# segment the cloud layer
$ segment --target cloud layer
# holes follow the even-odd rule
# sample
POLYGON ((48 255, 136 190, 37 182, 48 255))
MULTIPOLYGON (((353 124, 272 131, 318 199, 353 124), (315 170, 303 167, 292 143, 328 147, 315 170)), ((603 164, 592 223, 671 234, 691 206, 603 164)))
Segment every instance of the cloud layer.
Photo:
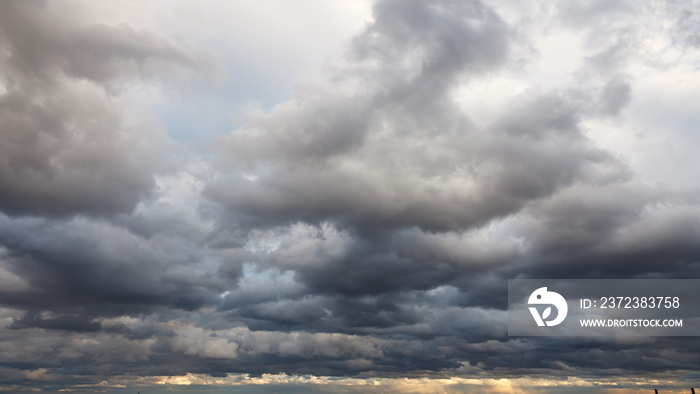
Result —
MULTIPOLYGON (((694 338, 516 338, 506 336, 507 278, 696 278, 700 272, 700 194, 692 177, 700 163, 694 159, 696 110, 683 100, 699 98, 698 5, 650 2, 640 6, 622 1, 512 4, 506 2, 381 0, 372 4, 371 17, 320 72, 299 79, 290 98, 267 111, 250 105, 231 132, 214 136, 203 148, 174 140, 156 106, 135 107, 176 85, 185 96, 189 85, 223 78, 219 55, 148 26, 88 17, 105 10, 82 2, 7 2, 0 4, 0 317, 0 388, 92 386, 136 376, 151 384, 156 377, 209 377, 300 375, 387 379, 404 377, 501 379, 535 375, 545 380, 577 379, 581 386, 622 375, 688 381, 699 363, 700 343, 694 338)), ((182 127, 211 136, 194 121, 182 127)))

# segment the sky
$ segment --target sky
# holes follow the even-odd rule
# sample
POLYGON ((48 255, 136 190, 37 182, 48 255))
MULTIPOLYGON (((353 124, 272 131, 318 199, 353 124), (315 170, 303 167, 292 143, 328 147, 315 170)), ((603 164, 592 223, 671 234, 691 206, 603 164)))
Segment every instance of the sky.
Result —
POLYGON ((297 392, 629 393, 658 388, 674 393, 700 383, 700 339, 696 337, 509 337, 507 333, 507 279, 700 278, 700 110, 700 2, 608 0, 458 1, 379 0, 143 1, 0 1, 0 392, 216 393, 297 392))

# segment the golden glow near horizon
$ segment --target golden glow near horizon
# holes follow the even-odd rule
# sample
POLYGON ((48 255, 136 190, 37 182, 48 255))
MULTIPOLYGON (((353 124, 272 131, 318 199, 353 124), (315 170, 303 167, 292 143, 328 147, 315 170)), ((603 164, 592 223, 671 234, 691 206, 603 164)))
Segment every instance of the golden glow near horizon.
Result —
MULTIPOLYGON (((117 389, 133 387, 171 387, 192 386, 194 391, 199 386, 211 386, 228 387, 252 385, 325 386, 330 392, 335 387, 349 389, 353 387, 361 391, 406 393, 467 392, 492 393, 535 393, 544 390, 554 390, 561 388, 573 389, 578 388, 599 392, 615 394, 637 393, 642 389, 648 390, 657 387, 663 387, 663 393, 682 393, 688 390, 683 388, 667 388, 679 386, 677 377, 684 374, 677 373, 672 376, 653 378, 636 377, 610 378, 605 379, 595 378, 588 379, 577 377, 547 378, 526 377, 518 378, 473 378, 455 377, 433 378, 428 377, 406 378, 373 378, 351 377, 344 378, 325 376, 274 374, 264 374, 258 377, 246 375, 229 375, 225 377, 214 377, 204 374, 187 373, 181 376, 161 376, 145 377, 121 376, 93 385, 84 384, 66 387, 60 390, 66 392, 89 389, 117 389)), ((0 391, 8 391, 14 388, 0 387, 0 391)), ((37 377, 44 372, 36 370, 37 377)))

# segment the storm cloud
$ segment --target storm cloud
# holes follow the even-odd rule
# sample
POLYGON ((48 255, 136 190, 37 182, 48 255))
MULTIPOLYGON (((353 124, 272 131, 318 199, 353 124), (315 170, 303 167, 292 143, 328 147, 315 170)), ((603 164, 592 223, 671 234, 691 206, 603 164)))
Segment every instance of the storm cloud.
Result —
POLYGON ((162 164, 160 159, 168 145, 167 138, 157 125, 125 114, 126 103, 116 94, 122 85, 138 78, 155 78, 175 67, 203 72, 213 68, 197 58, 199 54, 190 52, 152 33, 136 31, 128 26, 108 26, 83 20, 70 8, 47 2, 4 2, 0 15, 0 45, 3 49, 1 78, 4 92, 0 102, 0 126, 3 136, 0 170, 0 186, 3 191, 0 202, 3 212, 22 215, 45 215, 98 214, 130 211, 154 186, 153 176, 162 164))
MULTIPOLYGON (((167 100, 197 105, 197 95, 215 95, 238 75, 225 54, 209 49, 204 10, 183 0, 159 19, 148 1, 141 19, 123 9, 111 16, 109 6, 95 2, 7 1, 0 6, 0 389, 117 389, 125 384, 139 387, 185 379, 233 379, 232 384, 273 376, 363 379, 425 378, 516 379, 526 376, 584 386, 619 377, 691 382, 700 362, 700 342, 695 338, 520 338, 507 335, 507 280, 514 278, 696 278, 700 273, 700 193, 692 177, 700 168, 695 158, 697 113, 688 100, 698 98, 697 3, 650 3, 643 6, 622 1, 512 4, 502 2, 385 0, 373 1, 368 17, 320 69, 298 79, 287 100, 268 108, 253 103, 239 111, 228 131, 208 131, 194 118, 183 127, 212 137, 202 146, 169 131, 167 100), (182 22, 189 38, 175 33, 168 18, 182 22)), ((218 5, 234 14, 239 4, 218 5)))

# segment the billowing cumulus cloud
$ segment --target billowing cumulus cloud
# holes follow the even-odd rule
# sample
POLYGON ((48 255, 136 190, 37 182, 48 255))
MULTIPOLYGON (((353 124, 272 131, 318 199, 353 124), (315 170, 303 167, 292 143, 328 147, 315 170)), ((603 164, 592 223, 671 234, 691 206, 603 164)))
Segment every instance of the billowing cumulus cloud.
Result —
MULTIPOLYGON (((694 179, 700 165, 695 157, 697 112, 691 103, 700 98, 697 3, 608 1, 530 2, 379 0, 368 4, 368 20, 357 20, 357 32, 339 45, 321 70, 301 75, 287 99, 269 108, 253 103, 242 108, 196 110, 204 93, 214 102, 225 74, 235 81, 247 55, 218 52, 209 34, 220 28, 183 0, 158 13, 158 1, 144 3, 138 18, 129 5, 111 7, 96 2, 11 1, 0 4, 0 350, 0 389, 88 390, 185 384, 222 386, 266 383, 327 392, 350 385, 376 384, 389 390, 429 390, 433 383, 473 391, 528 390, 574 386, 585 391, 614 387, 617 378, 626 387, 685 384, 696 378, 700 342, 695 338, 520 338, 507 336, 507 278, 696 278, 700 272, 700 192, 694 179), (170 131, 173 120, 220 111, 217 117, 232 117, 230 131, 204 130, 209 123, 194 117, 170 131), (182 138, 182 128, 208 137, 202 146, 182 138), (170 101, 192 108, 171 119, 170 101), (236 69, 226 62, 234 56, 241 60, 236 69), (173 30, 174 21, 191 21, 173 30)), ((228 3, 216 5, 225 13, 243 5, 228 3)))
MULTIPOLYGON (((584 106, 563 92, 541 93, 529 92, 513 99, 491 125, 479 128, 464 111, 459 111, 450 93, 462 82, 496 73, 508 60, 512 32, 492 10, 476 1, 458 6, 426 2, 388 3, 375 5, 375 22, 355 38, 344 63, 331 70, 325 86, 301 87, 297 98, 274 109, 270 114, 260 114, 225 139, 223 156, 243 174, 247 169, 256 177, 254 182, 223 178, 204 192, 228 208, 234 224, 277 225, 300 220, 315 223, 330 219, 364 229, 415 227, 429 231, 464 230, 484 225, 491 220, 518 212, 531 200, 543 198, 576 181, 599 184, 625 177, 625 168, 607 153, 596 149, 582 134, 579 123, 584 106)), ((605 90, 604 112, 616 111, 625 95, 624 87, 612 86, 605 90)))
POLYGON ((0 79, 4 93, 0 100, 0 125, 3 140, 0 166, 1 208, 5 213, 37 215, 98 214, 131 210, 154 186, 153 173, 158 170, 168 141, 156 124, 125 114, 125 103, 115 93, 125 84, 137 78, 155 78, 176 67, 205 72, 209 67, 196 52, 190 52, 153 33, 139 31, 127 26, 109 26, 81 19, 79 11, 50 2, 4 2, 0 15, 0 43, 3 68, 0 79))

